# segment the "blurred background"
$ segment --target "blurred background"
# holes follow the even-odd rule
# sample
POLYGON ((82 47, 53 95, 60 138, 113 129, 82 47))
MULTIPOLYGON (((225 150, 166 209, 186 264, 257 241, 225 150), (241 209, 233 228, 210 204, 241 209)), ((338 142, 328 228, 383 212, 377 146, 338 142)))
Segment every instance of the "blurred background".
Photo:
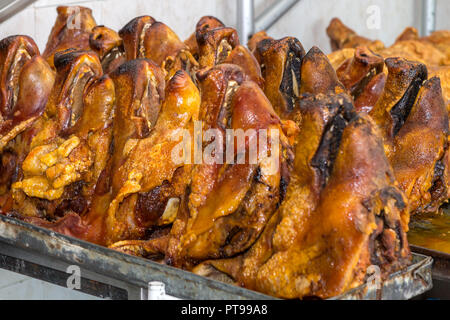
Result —
MULTIPOLYGON (((178 34, 181 39, 185 39, 192 33, 199 18, 205 15, 213 15, 219 18, 227 25, 237 27, 237 0, 94 0, 84 1, 62 0, 37 0, 16 15, 0 24, 0 38, 17 34, 25 34, 33 37, 42 51, 57 15, 56 10, 57 5, 81 5, 91 8, 98 24, 103 24, 113 29, 118 30, 134 17, 142 15, 150 15, 168 25, 178 34)), ((420 30, 422 19, 423 0, 300 0, 267 31, 272 37, 279 38, 289 35, 296 37, 300 40, 306 49, 316 45, 326 52, 330 52, 330 46, 325 31, 332 17, 338 17, 348 26, 368 38, 381 40, 388 46, 392 44, 405 27, 412 26, 420 30), (374 12, 374 6, 379 12, 380 24, 375 27, 368 22, 374 12)), ((436 29, 450 29, 450 0, 436 0, 436 29)), ((256 17, 279 0, 254 0, 256 17)))

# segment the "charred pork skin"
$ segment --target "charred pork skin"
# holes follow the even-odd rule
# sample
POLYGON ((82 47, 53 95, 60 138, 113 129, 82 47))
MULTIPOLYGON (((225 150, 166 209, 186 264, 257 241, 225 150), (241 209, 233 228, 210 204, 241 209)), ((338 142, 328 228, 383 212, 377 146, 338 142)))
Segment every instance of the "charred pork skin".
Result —
MULTIPOLYGON (((366 115, 358 115, 354 110, 351 99, 346 93, 324 94, 319 90, 315 92, 305 92, 299 105, 302 115, 302 126, 296 143, 294 166, 284 202, 270 220, 259 238, 247 252, 232 258, 206 261, 193 269, 196 274, 219 277, 244 287, 282 298, 298 298, 313 297, 326 298, 338 295, 361 284, 365 280, 367 268, 371 265, 379 266, 385 278, 390 272, 401 269, 410 262, 410 253, 406 235, 409 215, 407 199, 397 185, 393 171, 384 152, 382 136, 375 123, 366 115)), ((321 88, 320 79, 314 84, 314 78, 310 78, 309 88, 321 88)))
POLYGON ((296 38, 287 37, 280 40, 265 39, 259 42, 255 55, 259 56, 263 76, 265 83, 264 92, 281 119, 300 120, 294 119, 293 112, 297 105, 300 97, 300 87, 301 77, 300 73, 302 60, 305 55, 305 52, 300 42, 296 38))
POLYGON ((108 210, 107 222, 107 236, 108 242, 113 248, 123 250, 127 252, 132 251, 136 254, 142 252, 139 240, 145 239, 146 234, 154 228, 170 225, 176 218, 181 197, 190 179, 191 165, 173 162, 172 151, 180 142, 180 137, 176 137, 183 129, 188 130, 192 135, 194 130, 194 121, 198 120, 200 104, 200 93, 186 72, 179 70, 169 82, 166 89, 166 96, 157 121, 149 136, 144 139, 128 140, 124 152, 123 159, 113 179, 113 199, 108 210))
POLYGON ((89 197, 93 192, 97 179, 105 165, 105 158, 110 142, 110 129, 105 131, 111 121, 111 117, 114 100, 114 87, 109 79, 101 79, 102 71, 97 55, 93 52, 77 51, 69 51, 55 54, 55 66, 57 70, 56 80, 44 113, 30 130, 35 133, 30 140, 29 151, 22 165, 22 178, 13 185, 14 209, 27 216, 45 217, 51 219, 71 210, 80 214, 85 213, 89 206, 89 197), (93 117, 99 109, 103 112, 93 117))
POLYGON ((449 121, 447 109, 443 99, 441 86, 439 78, 434 77, 427 81, 427 70, 424 64, 412 62, 399 58, 388 58, 386 62, 389 72, 384 93, 372 111, 371 114, 384 133, 384 139, 385 149, 401 187, 408 197, 412 214, 423 212, 436 212, 442 203, 447 200, 448 184, 446 155, 448 148, 449 121))
POLYGON ((257 49, 260 42, 267 39, 274 40, 264 31, 260 31, 251 36, 247 44, 248 49, 256 56, 257 54, 257 49))
POLYGON ((356 111, 361 111, 370 112, 382 94, 386 80, 386 76, 383 72, 384 66, 384 59, 380 56, 375 54, 365 47, 358 47, 353 58, 346 61, 336 70, 339 79, 349 92, 354 99, 356 111))
POLYGON ((57 8, 58 15, 54 26, 51 31, 45 50, 42 55, 53 69, 54 67, 54 57, 57 52, 61 52, 68 49, 83 50, 90 50, 89 38, 93 28, 97 25, 95 20, 92 15, 92 10, 88 8, 79 6, 61 6, 57 8))
POLYGON ((104 73, 109 74, 126 61, 125 52, 123 45, 123 41, 117 32, 104 26, 96 26, 92 31, 89 41, 91 49, 96 52, 100 59, 104 73))

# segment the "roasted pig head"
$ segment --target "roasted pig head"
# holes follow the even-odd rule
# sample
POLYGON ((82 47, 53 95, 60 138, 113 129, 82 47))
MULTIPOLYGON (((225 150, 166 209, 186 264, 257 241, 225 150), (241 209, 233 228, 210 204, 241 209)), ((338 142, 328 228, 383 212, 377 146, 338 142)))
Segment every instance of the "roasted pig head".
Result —
POLYGON ((391 58, 385 60, 389 71, 384 93, 370 114, 382 130, 384 137, 385 149, 401 187, 409 199, 411 213, 428 212, 436 212, 440 205, 447 200, 447 162, 445 158, 448 147, 448 138, 449 122, 447 109, 443 99, 440 81, 436 76, 427 81, 427 70, 424 64, 412 62, 399 58, 391 58))
POLYGON ((415 62, 410 62, 401 58, 389 58, 385 60, 388 71, 388 76, 386 81, 385 90, 376 104, 370 114, 375 121, 384 132, 385 142, 387 146, 388 157, 391 149, 389 146, 405 121, 412 107, 423 82, 427 79, 427 69, 425 65, 415 62))
POLYGON ((92 50, 97 53, 100 59, 104 73, 109 74, 126 61, 125 52, 123 45, 123 41, 117 32, 104 26, 96 26, 92 31, 89 42, 92 50))
POLYGON ((96 54, 92 52, 78 51, 70 51, 55 54, 55 66, 57 70, 56 80, 44 113, 30 130, 28 152, 22 166, 22 177, 12 187, 16 210, 24 215, 51 218, 61 215, 70 210, 80 214, 84 213, 88 208, 89 201, 87 197, 91 194, 104 162, 99 160, 103 155, 96 154, 108 150, 110 137, 102 137, 104 127, 108 127, 111 121, 112 109, 114 102, 114 88, 111 81, 107 78, 101 79, 102 71, 100 63, 96 54), (95 114, 99 110, 104 110, 99 114, 95 114), (93 112, 96 116, 92 117, 93 112))
MULTIPOLYGON (((106 223, 108 244, 113 244, 112 248, 140 255, 144 255, 145 242, 132 240, 142 240, 149 236, 154 229, 171 224, 176 218, 181 197, 190 179, 191 158, 187 157, 186 161, 178 161, 173 157, 173 153, 177 146, 184 143, 183 138, 183 133, 193 134, 194 128, 194 121, 198 120, 200 104, 200 93, 188 74, 180 69, 168 83, 166 90, 166 95, 156 124, 147 138, 143 139, 128 140, 122 155, 123 159, 113 178, 113 199, 109 207, 106 223)), ((191 147, 183 145, 182 149, 191 147)))
POLYGON ((288 299, 311 297, 329 298, 340 294, 363 283, 366 277, 367 268, 372 265, 379 266, 384 278, 392 271, 401 269, 409 263, 410 253, 406 237, 408 211, 407 201, 402 192, 397 188, 393 171, 384 153, 382 139, 378 128, 368 116, 360 116, 353 111, 351 100, 346 94, 332 95, 308 95, 303 96, 300 106, 303 120, 295 151, 295 162, 285 200, 278 211, 274 214, 256 243, 246 253, 230 259, 210 260, 196 267, 193 271, 198 274, 226 279, 244 287, 282 298, 288 299))
POLYGON ((83 50, 90 50, 89 40, 92 29, 97 25, 92 15, 92 10, 88 8, 79 6, 61 6, 57 8, 58 15, 54 26, 51 31, 43 56, 52 68, 54 67, 54 54, 68 49, 83 50))
POLYGON ((349 59, 342 64, 336 71, 338 78, 352 96, 355 102, 355 107, 356 111, 370 112, 375 104, 378 100, 383 92, 386 80, 386 76, 383 72, 384 66, 384 59, 380 56, 375 54, 365 47, 358 47, 353 58, 349 59))
POLYGON ((3 150, 7 144, 19 134, 29 128, 43 112, 55 80, 54 73, 48 65, 39 54, 39 50, 34 42, 31 38, 24 36, 14 36, 5 39, 0 42, 0 140, 0 150, 3 150))
POLYGON ((256 50, 259 57, 262 71, 262 75, 265 81, 264 92, 271 103, 276 113, 283 119, 299 120, 293 117, 293 112, 298 102, 300 95, 301 70, 302 60, 305 55, 305 51, 300 42, 296 39, 291 37, 287 37, 280 40, 266 39, 259 42, 256 50))
POLYGON ((245 81, 243 72, 238 66, 223 64, 203 72, 199 77, 202 95, 201 118, 205 132, 214 132, 214 136, 205 135, 203 146, 203 161, 196 162, 192 174, 192 181, 186 190, 177 219, 172 228, 166 250, 166 263, 176 266, 188 268, 199 261, 212 258, 230 257, 245 251, 252 246, 283 199, 286 187, 289 182, 289 174, 293 156, 290 144, 283 130, 281 121, 258 85, 250 81, 245 81), (240 130, 247 137, 229 136, 230 132, 238 133, 240 130), (251 148, 255 157, 251 156, 251 148))

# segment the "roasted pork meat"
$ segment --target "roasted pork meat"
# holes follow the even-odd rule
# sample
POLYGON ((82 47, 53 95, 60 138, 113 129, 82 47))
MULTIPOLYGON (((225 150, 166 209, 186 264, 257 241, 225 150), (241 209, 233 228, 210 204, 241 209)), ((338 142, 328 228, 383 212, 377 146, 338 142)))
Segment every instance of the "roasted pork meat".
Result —
POLYGON ((436 212, 440 205, 447 200, 447 193, 448 187, 446 174, 447 170, 446 155, 448 148, 448 137, 449 123, 448 112, 443 97, 439 78, 434 77, 427 81, 427 70, 426 66, 417 62, 412 62, 399 58, 388 58, 386 64, 389 71, 385 89, 381 97, 370 114, 381 129, 383 133, 385 149, 401 187, 408 197, 412 214, 420 212, 436 212))
MULTIPOLYGON (((350 97, 343 93, 336 94, 331 92, 324 94, 320 92, 305 93, 299 106, 303 121, 295 151, 295 160, 290 183, 287 189, 286 198, 278 210, 272 217, 256 243, 244 254, 228 259, 210 260, 197 266, 193 271, 199 274, 219 276, 245 287, 283 298, 301 298, 311 296, 325 298, 337 295, 362 283, 366 276, 366 270, 371 264, 379 265, 385 278, 390 272, 400 269, 409 263, 410 254, 406 236, 409 215, 406 197, 397 186, 393 171, 384 153, 382 136, 376 125, 367 115, 361 116, 354 112, 350 97)), ((320 80, 312 78, 309 88, 321 88, 320 80)))
POLYGON ((274 40, 265 31, 254 34, 245 48, 235 31, 210 15, 201 18, 189 39, 182 41, 170 27, 148 15, 134 18, 118 32, 96 23, 89 8, 61 6, 42 58, 33 39, 21 35, 0 40, 0 213, 122 252, 146 258, 278 297, 292 299, 312 297, 331 298, 362 284, 369 278, 368 267, 379 268, 382 279, 410 264, 411 256, 406 235, 411 214, 434 212, 450 197, 449 102, 450 72, 446 64, 448 34, 443 31, 421 39, 413 28, 407 29, 389 49, 380 42, 360 37, 336 18, 327 30, 334 51, 328 58, 317 46, 306 52, 298 39, 291 37, 274 40), (410 59, 385 57, 402 52, 410 59))
POLYGON ((114 103, 114 86, 109 78, 102 78, 102 69, 97 56, 94 52, 76 51, 68 51, 55 54, 55 66, 57 70, 56 81, 43 114, 32 128, 35 134, 30 141, 29 151, 22 165, 22 177, 11 186, 15 202, 14 209, 24 215, 51 219, 71 211, 82 214, 89 208, 89 199, 95 188, 97 180, 106 164, 112 129, 110 125, 114 103))

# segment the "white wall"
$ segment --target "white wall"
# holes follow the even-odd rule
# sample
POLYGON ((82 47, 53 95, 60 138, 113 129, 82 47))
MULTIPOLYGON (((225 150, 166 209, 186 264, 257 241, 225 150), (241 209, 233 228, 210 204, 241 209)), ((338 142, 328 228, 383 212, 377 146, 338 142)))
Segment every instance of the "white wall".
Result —
MULTIPOLYGON (((92 8, 97 22, 118 30, 130 20, 136 16, 148 14, 164 22, 173 28, 181 38, 186 38, 192 32, 197 21, 203 15, 215 15, 229 25, 234 26, 236 21, 236 0, 77 0, 40 0, 21 13, 0 25, 0 38, 15 34, 26 34, 32 36, 41 48, 44 48, 50 30, 56 18, 56 6, 64 4, 79 4, 92 8)), ((269 30, 270 34, 277 38, 289 35, 297 37, 307 49, 314 45, 319 45, 324 51, 329 51, 329 45, 325 30, 331 18, 335 16, 340 17, 346 24, 368 37, 382 40, 387 44, 391 44, 402 30, 409 25, 420 27, 421 0, 301 0, 297 5, 269 30), (365 10, 372 5, 379 5, 381 12, 381 25, 379 30, 368 30, 366 23, 368 16, 365 10)), ((450 29, 450 0, 438 0, 438 8, 437 17, 438 29, 450 29)), ((278 0, 255 0, 256 14, 260 13, 269 5, 278 0)))

